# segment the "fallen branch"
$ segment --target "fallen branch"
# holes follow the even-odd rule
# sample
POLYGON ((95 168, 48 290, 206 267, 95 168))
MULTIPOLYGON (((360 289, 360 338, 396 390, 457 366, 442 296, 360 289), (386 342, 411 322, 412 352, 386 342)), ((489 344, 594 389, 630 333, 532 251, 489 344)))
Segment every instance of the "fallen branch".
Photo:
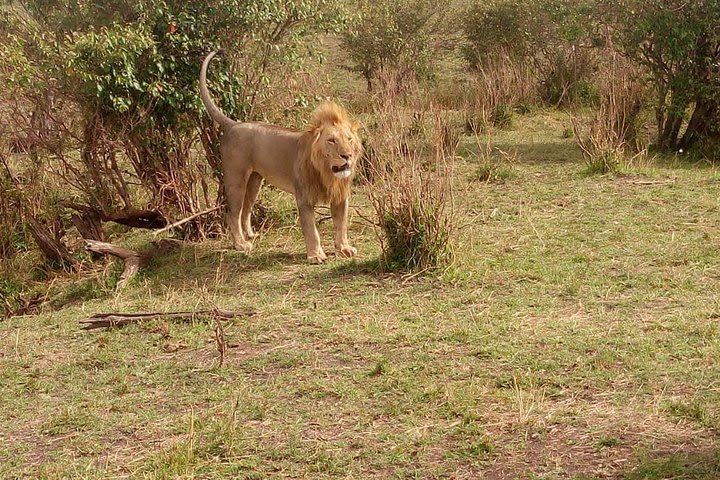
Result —
POLYGON ((216 206, 197 213, 178 221, 164 227, 164 228, 154 231, 154 236, 159 234, 177 227, 182 225, 200 216, 208 214, 220 209, 222 206, 216 206))
POLYGON ((142 252, 138 252, 111 244, 94 240, 84 239, 87 250, 95 253, 114 256, 122 259, 125 263, 125 267, 116 286, 116 290, 122 289, 147 261, 156 255, 166 253, 182 245, 182 242, 176 240, 164 239, 152 242, 153 247, 142 252))
POLYGON ((675 184, 675 180, 629 180, 626 182, 632 185, 645 186, 658 186, 671 185, 675 184))
POLYGON ((144 313, 129 314, 115 313, 96 314, 86 319, 80 320, 79 322, 84 330, 90 330, 102 328, 111 328, 122 327, 129 324, 151 320, 160 319, 184 323, 193 321, 199 316, 209 316, 213 318, 217 321, 230 319, 238 317, 248 317, 255 314, 253 310, 241 311, 230 311, 219 309, 178 312, 166 312, 144 313))
POLYGON ((122 259, 126 265, 117 283, 116 288, 118 290, 122 289, 131 278, 138 272, 142 262, 142 256, 137 252, 107 243, 94 240, 84 239, 86 248, 88 250, 96 253, 115 256, 122 259))

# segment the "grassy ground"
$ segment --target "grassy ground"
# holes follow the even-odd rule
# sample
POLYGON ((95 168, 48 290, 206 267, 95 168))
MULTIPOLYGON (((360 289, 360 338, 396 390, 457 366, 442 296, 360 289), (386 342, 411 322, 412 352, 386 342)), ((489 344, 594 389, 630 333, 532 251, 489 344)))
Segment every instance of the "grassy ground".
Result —
MULTIPOLYGON (((379 247, 371 227, 355 214, 350 235, 362 254, 357 261, 334 260, 322 266, 305 265, 300 229, 292 223, 292 202, 281 198, 275 227, 263 231, 250 258, 229 250, 227 240, 186 246, 152 262, 126 290, 116 295, 106 286, 116 267, 70 288, 65 308, 35 316, 0 322, 0 478, 270 478, 705 479, 720 479, 720 177, 708 168, 680 164, 636 170, 621 176, 588 176, 567 132, 569 121, 561 114, 543 112, 515 119, 514 128, 495 134, 493 144, 518 159, 506 167, 500 183, 479 182, 478 145, 465 137, 455 175, 457 208, 463 219, 456 244, 457 266, 442 279, 414 278, 374 273, 379 247), (77 321, 95 312, 167 311, 215 307, 254 310, 257 314, 224 324, 228 349, 223 367, 219 367, 212 320, 200 317, 192 324, 154 322, 111 331, 82 332, 77 321)), ((330 249, 331 226, 325 221, 321 234, 330 249)), ((368 200, 358 191, 352 202, 364 210, 368 200)))

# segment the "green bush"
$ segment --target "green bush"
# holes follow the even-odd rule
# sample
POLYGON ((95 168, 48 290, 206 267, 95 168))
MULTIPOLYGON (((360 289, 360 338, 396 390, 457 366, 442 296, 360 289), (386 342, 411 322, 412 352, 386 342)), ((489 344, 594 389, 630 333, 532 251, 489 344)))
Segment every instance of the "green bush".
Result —
MULTIPOLYGON (((264 119, 263 107, 281 91, 289 97, 288 80, 316 50, 315 34, 335 32, 345 23, 341 0, 312 0, 300 2, 273 0, 188 2, 177 0, 155 0, 95 2, 66 2, 62 0, 21 0, 21 8, 6 8, 0 24, 0 51, 4 60, 0 75, 3 86, 2 103, 34 111, 32 118, 52 119, 39 126, 31 124, 19 128, 34 133, 37 140, 26 152, 33 157, 33 169, 63 182, 57 202, 42 201, 29 209, 36 213, 59 206, 74 205, 77 214, 118 221, 134 220, 133 225, 151 227, 195 214, 223 201, 219 191, 221 172, 218 148, 219 130, 208 117, 198 95, 198 75, 203 56, 222 45, 228 53, 211 68, 209 83, 217 102, 230 117, 264 119), (60 142, 51 143, 47 130, 60 137, 60 142), (50 117, 50 109, 63 108, 50 117), (205 159, 195 153, 204 150, 205 159)), ((187 238, 202 238, 219 230, 210 216, 200 216, 176 230, 187 238)), ((50 182, 50 178, 16 175, 24 182, 50 182)), ((17 175, 27 170, 22 162, 15 165, 17 175)), ((32 191, 45 191, 47 185, 33 185, 32 191)))
POLYGON ((511 128, 514 114, 514 110, 512 105, 504 104, 499 104, 494 107, 492 114, 492 125, 498 128, 504 129, 511 128))
POLYGON ((419 271, 446 265, 453 254, 449 249, 450 239, 450 232, 436 213, 420 202, 406 204, 396 204, 395 208, 388 210, 380 222, 387 242, 384 254, 384 262, 387 269, 393 271, 419 271))
POLYGON ((691 2, 680 0, 635 0, 627 1, 616 0, 608 4, 614 8, 607 9, 608 21, 613 24, 617 44, 627 56, 647 68, 655 94, 655 110, 657 121, 657 147, 669 150, 687 149, 700 140, 712 134, 712 127, 720 110, 720 64, 717 59, 720 48, 720 32, 717 27, 720 22, 720 3, 716 0, 699 0, 691 2))
POLYGON ((362 75, 366 82, 368 91, 372 91, 379 72, 385 69, 400 71, 416 78, 423 78, 432 75, 438 54, 452 48, 453 39, 457 34, 453 28, 454 23, 452 2, 444 2, 440 0, 358 0, 355 4, 357 9, 354 23, 342 35, 342 45, 349 55, 350 69, 362 75))

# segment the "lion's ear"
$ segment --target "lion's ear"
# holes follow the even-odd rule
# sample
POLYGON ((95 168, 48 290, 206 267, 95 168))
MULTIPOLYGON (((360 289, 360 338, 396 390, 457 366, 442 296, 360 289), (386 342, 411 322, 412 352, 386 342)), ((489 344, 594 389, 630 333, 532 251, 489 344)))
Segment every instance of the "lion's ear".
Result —
POLYGON ((322 127, 315 127, 310 131, 312 138, 312 144, 315 145, 318 141, 321 135, 322 131, 322 127))

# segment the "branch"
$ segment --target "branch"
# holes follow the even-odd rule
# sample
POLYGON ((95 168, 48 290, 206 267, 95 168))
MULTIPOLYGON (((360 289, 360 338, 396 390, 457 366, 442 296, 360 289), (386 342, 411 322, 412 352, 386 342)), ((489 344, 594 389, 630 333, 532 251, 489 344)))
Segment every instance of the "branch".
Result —
POLYGON ((222 206, 217 206, 210 208, 192 215, 184 219, 180 220, 161 229, 154 231, 153 234, 156 235, 172 229, 182 225, 200 216, 219 210, 222 206))
POLYGON ((132 250, 127 249, 107 243, 94 240, 84 239, 87 250, 102 254, 115 256, 122 259, 126 265, 116 285, 116 290, 122 289, 133 276, 138 272, 142 262, 142 258, 140 254, 132 250))
POLYGON ((217 320, 225 320, 240 317, 248 317, 253 316, 256 312, 251 310, 241 311, 231 311, 214 308, 215 309, 193 311, 142 313, 130 314, 114 313, 96 314, 86 319, 80 320, 79 322, 84 330, 90 330, 102 328, 111 328, 122 327, 132 323, 136 323, 148 320, 162 319, 178 322, 192 322, 199 316, 209 316, 217 320))

